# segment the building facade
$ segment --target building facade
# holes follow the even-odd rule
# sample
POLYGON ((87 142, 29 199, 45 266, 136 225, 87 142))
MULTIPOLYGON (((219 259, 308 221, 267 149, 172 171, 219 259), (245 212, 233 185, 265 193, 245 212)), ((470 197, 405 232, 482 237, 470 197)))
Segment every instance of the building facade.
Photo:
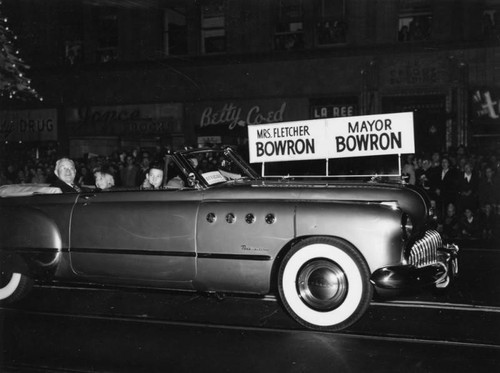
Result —
POLYGON ((82 157, 85 153, 108 154, 118 149, 192 146, 219 143, 246 146, 248 125, 274 122, 406 111, 414 111, 416 147, 418 152, 446 151, 461 144, 482 150, 500 149, 500 4, 492 0, 186 0, 54 0, 49 2, 33 0, 4 0, 3 8, 17 34, 20 50, 31 69, 32 84, 44 98, 43 103, 5 102, 0 110, 3 141, 57 141, 72 157, 82 157))

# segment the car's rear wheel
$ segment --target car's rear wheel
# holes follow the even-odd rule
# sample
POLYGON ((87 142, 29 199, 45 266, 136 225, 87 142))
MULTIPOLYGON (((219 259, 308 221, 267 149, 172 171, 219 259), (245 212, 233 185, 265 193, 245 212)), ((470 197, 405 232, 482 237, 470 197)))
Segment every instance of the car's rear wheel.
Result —
POLYGON ((0 301, 5 300, 11 302, 18 300, 24 296, 31 288, 32 284, 32 280, 27 276, 23 274, 15 272, 0 272, 0 301))
POLYGON ((278 276, 278 288, 281 299, 285 307, 292 317, 305 326, 313 329, 334 331, 344 329, 358 320, 364 313, 368 307, 373 294, 373 288, 369 281, 370 272, 365 260, 357 250, 351 245, 338 239, 326 237, 307 238, 288 251, 281 264, 278 276))

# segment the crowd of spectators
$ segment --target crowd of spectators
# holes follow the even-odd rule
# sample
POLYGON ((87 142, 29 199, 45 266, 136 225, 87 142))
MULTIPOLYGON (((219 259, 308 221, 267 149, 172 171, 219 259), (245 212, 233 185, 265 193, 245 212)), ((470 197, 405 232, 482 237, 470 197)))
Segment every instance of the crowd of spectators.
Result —
POLYGON ((500 211, 500 160, 496 154, 481 155, 469 153, 466 147, 460 146, 453 152, 444 153, 436 152, 430 155, 417 156, 412 154, 406 157, 402 166, 402 173, 408 183, 419 186, 426 190, 435 211, 434 220, 438 230, 446 240, 471 239, 498 240, 500 219, 496 219, 500 211))
MULTIPOLYGON (((466 147, 460 146, 446 153, 436 152, 429 155, 413 154, 405 156, 402 168, 402 173, 407 182, 421 187, 426 190, 435 208, 435 219, 436 227, 446 240, 463 239, 484 239, 489 240, 498 239, 500 219, 500 160, 497 154, 471 154, 466 147)), ((95 186, 97 171, 102 171, 113 176, 114 185, 126 187, 141 187, 152 162, 162 161, 165 153, 162 149, 150 150, 134 149, 130 151, 117 151, 107 156, 87 156, 81 159, 74 159, 77 172, 76 181, 79 185, 88 185, 95 186)), ((54 167, 58 158, 62 157, 55 144, 43 147, 20 147, 3 152, 0 162, 0 184, 36 183, 49 184, 55 181, 54 167)))
MULTIPOLYGON (((100 171, 112 175, 116 186, 133 187, 139 187, 143 182, 151 162, 157 160, 161 161, 165 152, 160 151, 142 150, 137 148, 130 151, 117 151, 107 156, 88 154, 83 158, 73 159, 77 172, 75 183, 85 186, 94 186, 96 181, 96 172, 100 171)), ((54 170, 56 162, 63 155, 59 153, 55 145, 43 147, 23 148, 13 148, 4 153, 0 163, 0 185, 9 184, 23 184, 28 183, 51 184, 57 179, 54 170)))

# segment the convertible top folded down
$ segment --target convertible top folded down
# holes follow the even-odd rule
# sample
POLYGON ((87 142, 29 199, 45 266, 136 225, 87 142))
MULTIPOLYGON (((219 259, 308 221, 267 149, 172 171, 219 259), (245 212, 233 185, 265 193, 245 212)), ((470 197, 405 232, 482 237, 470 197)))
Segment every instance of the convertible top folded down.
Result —
POLYGON ((6 185, 0 186, 0 197, 16 197, 27 196, 35 194, 55 194, 62 193, 61 189, 56 187, 50 187, 49 184, 10 184, 6 185))

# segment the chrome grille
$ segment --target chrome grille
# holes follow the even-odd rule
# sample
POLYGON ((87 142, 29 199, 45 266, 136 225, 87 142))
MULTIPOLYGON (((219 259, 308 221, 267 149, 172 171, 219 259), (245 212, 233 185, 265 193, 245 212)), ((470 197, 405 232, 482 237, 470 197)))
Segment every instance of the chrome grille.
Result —
POLYGON ((412 246, 409 259, 409 264, 413 265, 417 267, 423 267, 437 262, 437 249, 442 246, 442 240, 440 235, 437 231, 429 230, 425 233, 424 237, 416 241, 414 245, 412 246))

